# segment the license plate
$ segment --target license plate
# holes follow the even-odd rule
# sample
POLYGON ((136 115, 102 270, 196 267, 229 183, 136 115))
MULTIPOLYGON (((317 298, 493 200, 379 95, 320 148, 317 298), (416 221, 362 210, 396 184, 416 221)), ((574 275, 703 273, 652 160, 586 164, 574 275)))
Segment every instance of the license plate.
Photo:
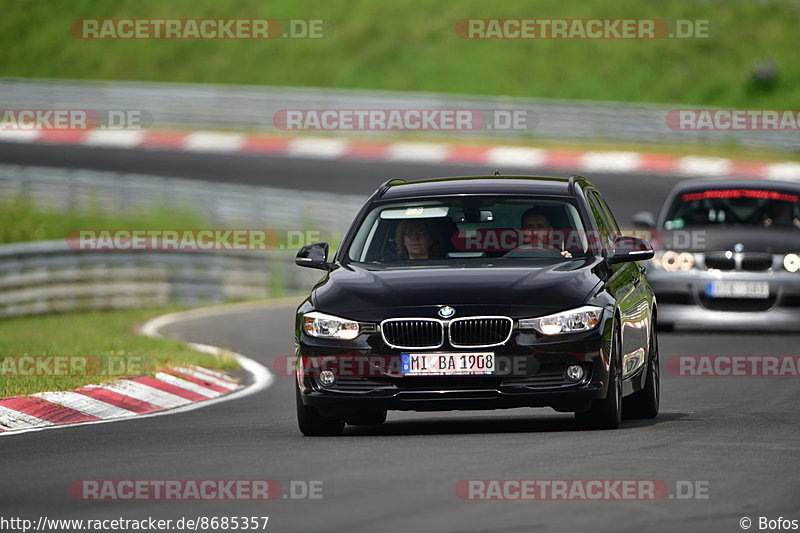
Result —
POLYGON ((711 298, 737 298, 760 299, 765 299, 769 297, 769 284, 765 282, 729 281, 716 281, 709 282, 706 288, 706 295, 711 298))
POLYGON ((480 375, 493 374, 495 367, 495 357, 493 352, 478 353, 402 353, 402 375, 480 375))

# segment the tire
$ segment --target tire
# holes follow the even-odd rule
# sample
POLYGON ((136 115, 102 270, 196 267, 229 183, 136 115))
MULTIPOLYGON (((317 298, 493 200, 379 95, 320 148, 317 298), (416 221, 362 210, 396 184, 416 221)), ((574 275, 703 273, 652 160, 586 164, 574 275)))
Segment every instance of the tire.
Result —
POLYGON ((593 401, 589 410, 575 413, 575 419, 583 429, 615 429, 619 427, 622 417, 622 395, 621 362, 619 328, 616 323, 613 335, 612 348, 610 356, 611 362, 609 366, 609 381, 605 399, 593 401))
POLYGON ((378 426, 384 423, 387 417, 387 410, 374 411, 370 410, 368 411, 364 410, 345 418, 345 422, 350 425, 361 426, 378 426))
POLYGON ((296 405, 298 426, 302 434, 306 436, 334 436, 341 435, 344 429, 344 419, 340 418, 326 417, 320 415, 317 409, 311 406, 305 406, 302 402, 299 389, 295 387, 296 395, 296 405))
POLYGON ((656 417, 659 411, 660 397, 660 361, 657 334, 653 328, 650 338, 650 348, 644 388, 640 391, 635 393, 624 399, 624 412, 626 418, 637 419, 651 419, 656 417))

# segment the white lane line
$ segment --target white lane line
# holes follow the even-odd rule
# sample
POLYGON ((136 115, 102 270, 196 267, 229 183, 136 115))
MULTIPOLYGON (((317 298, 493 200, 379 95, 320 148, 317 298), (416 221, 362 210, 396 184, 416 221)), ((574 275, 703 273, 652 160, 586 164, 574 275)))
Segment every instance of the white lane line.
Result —
POLYGON ((155 378, 180 388, 199 394, 208 398, 218 397, 221 393, 173 375, 162 372, 157 372, 155 378))
POLYGON ((160 407, 168 409, 185 405, 192 402, 190 400, 141 383, 125 379, 121 379, 111 383, 101 386, 107 389, 141 401, 147 402, 160 407))
POLYGON ((77 411, 103 419, 126 417, 136 415, 137 413, 82 394, 70 391, 57 391, 53 392, 36 393, 32 395, 63 406, 68 407, 77 411))
POLYGON ((732 169, 732 161, 728 159, 723 158, 688 156, 679 159, 677 167, 680 174, 691 176, 723 176, 729 174, 732 169))
POLYGON ((233 390, 239 387, 239 385, 228 380, 224 380, 205 372, 205 368, 201 371, 186 367, 177 367, 175 370, 199 379, 204 380, 229 390, 233 390))
POLYGON ((641 165, 641 154, 634 152, 627 152, 619 151, 617 152, 588 152, 582 156, 582 160, 583 170, 587 171, 608 172, 632 172, 640 169, 641 165))
POLYGON ((288 144, 286 153, 290 156, 329 159, 333 159, 341 157, 346 154, 349 149, 349 142, 345 140, 314 137, 309 137, 305 138, 296 138, 291 140, 288 144))
POLYGON ((767 165, 765 172, 765 177, 768 179, 795 181, 800 181, 800 163, 787 162, 785 163, 775 163, 767 165))
POLYGON ((105 146, 127 148, 134 148, 143 142, 145 135, 144 130, 95 130, 88 131, 83 144, 94 146, 105 146))
MULTIPOLYGON (((0 405, 0 426, 9 431, 29 429, 38 429, 47 426, 53 426, 53 423, 12 409, 0 405)), ((6 435, 6 433, 0 433, 0 435, 6 435)), ((16 434, 16 431, 12 434, 16 434)))
POLYGON ((486 155, 486 163, 490 165, 501 167, 532 167, 534 168, 543 166, 546 161, 547 155, 546 150, 534 148, 516 147, 501 147, 490 148, 486 155))
POLYGON ((435 163, 444 161, 448 155, 450 146, 445 144, 414 142, 397 142, 389 145, 387 152, 387 160, 396 161, 431 162, 435 163))
POLYGON ((188 151, 211 152, 235 152, 241 149, 245 143, 245 135, 241 134, 210 132, 206 131, 200 131, 191 133, 184 138, 184 149, 188 151))
POLYGON ((40 130, 19 130, 7 129, 9 130, 0 129, 0 141, 9 142, 33 142, 40 137, 40 130))

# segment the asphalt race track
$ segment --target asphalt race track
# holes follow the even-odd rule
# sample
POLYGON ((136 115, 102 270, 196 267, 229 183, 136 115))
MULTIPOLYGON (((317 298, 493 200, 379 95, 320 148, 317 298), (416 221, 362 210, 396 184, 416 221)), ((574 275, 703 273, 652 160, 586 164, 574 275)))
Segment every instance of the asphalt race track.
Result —
MULTIPOLYGON (((601 531, 741 531, 740 518, 749 517, 758 530, 758 517, 800 519, 798 467, 800 463, 800 391, 792 377, 679 377, 662 370, 662 412, 654 421, 625 421, 618 431, 578 431, 571 415, 545 410, 521 409, 480 413, 390 413, 386 424, 377 428, 348 428, 341 438, 303 438, 296 429, 292 378, 280 374, 265 392, 181 414, 137 420, 22 434, 0 439, 0 515, 36 518, 105 518, 270 516, 268 531, 460 532, 601 531), (322 499, 279 499, 267 502, 80 502, 69 496, 69 485, 79 479, 271 479, 280 481, 285 493, 292 482, 322 481, 322 499), (460 500, 455 491, 457 481, 468 479, 636 479, 665 481, 673 497, 647 502, 624 501, 500 502, 460 500), (689 486, 706 498, 683 499, 689 486)), ((131 152, 115 158, 113 153, 126 151, 2 145, 0 161, 29 164, 67 166, 70 158, 83 167, 155 173, 323 190, 366 194, 386 178, 486 173, 486 168, 299 160, 254 156, 207 156, 225 160, 214 169, 196 154, 131 152)), ((292 305, 236 311, 175 324, 162 331, 169 336, 228 347, 273 369, 275 358, 292 354, 292 305)), ((660 334, 662 364, 675 355, 796 355, 800 334, 679 332, 660 334)), ((604 192, 624 225, 638 209, 655 210, 676 179, 645 176, 589 175, 604 192)))

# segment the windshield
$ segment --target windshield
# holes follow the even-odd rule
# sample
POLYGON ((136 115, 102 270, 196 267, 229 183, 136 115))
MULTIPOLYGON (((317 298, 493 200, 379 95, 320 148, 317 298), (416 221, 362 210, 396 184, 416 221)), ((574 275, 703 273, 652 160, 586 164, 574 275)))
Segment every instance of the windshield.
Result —
POLYGON ((710 188, 704 190, 689 192, 677 196, 667 212, 664 229, 669 230, 700 226, 729 226, 774 227, 793 227, 800 228, 800 212, 797 195, 768 189, 710 188))
POLYGON ((462 196, 429 200, 404 201, 380 204, 370 211, 359 228, 348 252, 349 260, 367 265, 403 268, 419 266, 454 266, 458 264, 472 264, 520 261, 548 264, 563 262, 588 256, 591 244, 576 207, 567 200, 555 200, 551 198, 480 196, 462 196))

